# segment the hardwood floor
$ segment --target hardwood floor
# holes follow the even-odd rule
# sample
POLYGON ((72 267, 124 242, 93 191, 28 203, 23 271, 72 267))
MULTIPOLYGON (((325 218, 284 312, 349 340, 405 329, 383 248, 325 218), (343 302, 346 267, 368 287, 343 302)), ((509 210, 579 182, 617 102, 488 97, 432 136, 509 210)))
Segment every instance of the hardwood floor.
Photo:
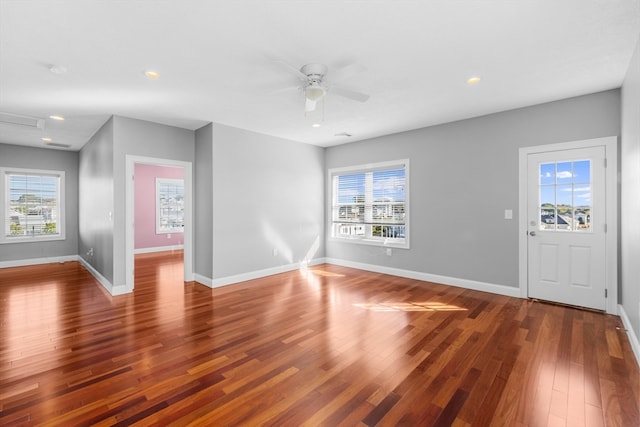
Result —
POLYGON ((182 283, 181 253, 163 253, 136 257, 136 291, 132 294, 111 298, 78 262, 0 269, 0 425, 132 425, 409 426, 639 426, 640 374, 618 317, 329 265, 277 275, 213 290, 196 283, 182 283))

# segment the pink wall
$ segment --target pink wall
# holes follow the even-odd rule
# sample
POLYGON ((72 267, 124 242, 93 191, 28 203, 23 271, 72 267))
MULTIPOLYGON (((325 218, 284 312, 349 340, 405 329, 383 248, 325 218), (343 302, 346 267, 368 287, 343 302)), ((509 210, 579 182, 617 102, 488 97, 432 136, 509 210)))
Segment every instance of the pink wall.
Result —
POLYGON ((160 166, 141 164, 135 164, 135 179, 134 183, 135 199, 134 212, 135 220, 134 248, 139 249, 172 246, 183 244, 183 233, 172 232, 169 239, 167 234, 156 234, 156 182, 156 178, 183 179, 184 175, 183 168, 177 167, 160 166))

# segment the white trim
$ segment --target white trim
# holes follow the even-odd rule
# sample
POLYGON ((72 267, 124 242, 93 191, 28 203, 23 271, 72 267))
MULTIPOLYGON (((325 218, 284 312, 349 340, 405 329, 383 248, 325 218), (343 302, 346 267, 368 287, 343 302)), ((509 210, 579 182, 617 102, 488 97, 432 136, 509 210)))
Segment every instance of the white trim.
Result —
POLYGON ((210 288, 213 288, 213 279, 210 278, 196 273, 194 273, 194 281, 206 286, 210 288))
POLYGON ((69 255, 67 256, 48 257, 38 258, 25 259, 10 261, 0 261, 0 268, 4 268, 19 267, 55 263, 62 263, 72 261, 78 261, 80 257, 77 255, 69 255))
POLYGON ((140 248, 134 250, 134 254, 140 254, 169 251, 182 250, 183 250, 184 246, 185 245, 181 244, 177 245, 158 247, 140 248))
POLYGON ((134 286, 134 186, 133 177, 135 173, 135 163, 178 167, 182 167, 184 171, 185 196, 184 217, 185 225, 183 233, 184 237, 184 282, 194 281, 193 261, 193 185, 192 162, 131 155, 126 155, 125 168, 126 205, 125 210, 125 282, 125 293, 133 292, 134 286))
POLYGON ((622 305, 619 305, 618 308, 619 315, 621 319, 629 340, 632 349, 638 363, 640 366, 640 342, 636 333, 633 329, 631 322, 626 313, 622 305))
POLYGON ((606 234, 606 287, 608 294, 606 301, 606 313, 617 315, 618 304, 617 267, 618 213, 618 157, 617 136, 606 137, 529 147, 520 147, 519 152, 519 246, 519 296, 526 299, 528 295, 527 246, 527 155, 537 153, 595 147, 605 147, 605 156, 607 160, 606 177, 606 218, 608 232, 606 234))
POLYGON ((84 259, 78 255, 70 255, 68 256, 38 258, 26 259, 11 261, 6 261, 0 262, 0 268, 5 268, 29 266, 56 263, 61 263, 77 261, 87 270, 110 295, 114 296, 126 293, 126 288, 124 285, 116 286, 113 285, 92 266, 84 259))
MULTIPOLYGON (((427 282, 431 282, 468 289, 519 298, 519 292, 518 288, 508 286, 477 281, 406 270, 356 262, 332 258, 318 258, 313 260, 307 265, 311 266, 325 263, 363 270, 419 280, 427 282)), ((236 275, 213 279, 196 274, 195 281, 212 288, 215 288, 264 277, 285 272, 297 270, 306 266, 305 262, 300 262, 236 275)))
POLYGON ((108 293, 113 296, 117 294, 114 293, 114 287, 110 281, 103 276, 90 264, 86 260, 81 257, 78 257, 78 260, 89 273, 97 280, 99 284, 103 286, 108 293))
POLYGON ((361 263, 331 258, 327 258, 326 263, 368 271, 386 274, 430 282, 479 291, 519 298, 520 294, 518 288, 478 281, 439 275, 376 265, 361 263))
POLYGON ((304 262, 294 263, 240 274, 214 279, 209 278, 196 274, 196 281, 209 287, 216 288, 265 277, 286 272, 298 270, 307 266, 322 264, 326 262, 325 258, 312 259, 309 263, 304 262))

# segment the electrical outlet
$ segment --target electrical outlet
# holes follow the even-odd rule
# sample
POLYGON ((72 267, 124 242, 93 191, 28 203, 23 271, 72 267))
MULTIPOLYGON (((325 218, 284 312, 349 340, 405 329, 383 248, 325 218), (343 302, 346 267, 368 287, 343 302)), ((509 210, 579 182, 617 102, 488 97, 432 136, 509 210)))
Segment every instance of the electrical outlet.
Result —
POLYGON ((87 256, 92 257, 94 254, 94 249, 92 248, 90 248, 88 252, 87 250, 87 256))
POLYGON ((171 239, 172 236, 169 232, 167 235, 167 239, 171 239))
POLYGON ((392 250, 391 248, 387 248, 386 251, 386 255, 388 256, 392 256, 392 250))
POLYGON ((274 247, 272 250, 272 254, 273 256, 277 256, 278 254, 278 249, 274 247))

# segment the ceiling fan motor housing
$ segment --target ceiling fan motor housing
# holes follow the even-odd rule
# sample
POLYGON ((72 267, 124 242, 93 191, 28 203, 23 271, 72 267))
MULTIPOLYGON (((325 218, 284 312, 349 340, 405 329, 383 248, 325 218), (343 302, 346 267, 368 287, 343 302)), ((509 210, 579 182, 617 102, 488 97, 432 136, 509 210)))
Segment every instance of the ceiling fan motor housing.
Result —
POLYGON ((327 73, 328 69, 326 65, 314 63, 310 63, 303 66, 300 71, 310 79, 321 81, 325 74, 327 73))

